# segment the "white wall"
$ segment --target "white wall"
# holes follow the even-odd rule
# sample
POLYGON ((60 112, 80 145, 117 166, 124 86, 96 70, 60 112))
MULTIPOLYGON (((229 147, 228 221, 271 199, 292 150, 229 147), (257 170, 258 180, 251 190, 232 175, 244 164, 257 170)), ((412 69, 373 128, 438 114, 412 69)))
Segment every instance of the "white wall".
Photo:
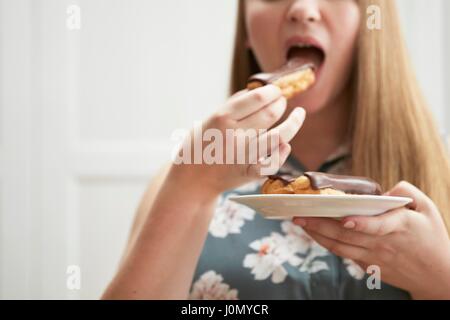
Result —
POLYGON ((226 82, 234 21, 235 3, 231 1, 215 2, 204 0, 189 1, 107 0, 1 0, 1 36, 0 40, 1 100, 0 165, 1 201, 0 298, 98 298, 113 273, 122 250, 137 203, 150 177, 160 165, 168 159, 171 148, 170 136, 173 128, 189 126, 219 106, 226 96, 226 82), (82 267, 82 290, 73 292, 66 290, 66 267, 72 263, 82 267), (66 8, 71 4, 78 4, 82 10, 82 30, 70 32, 66 27, 66 8))
POLYGON ((403 21, 403 27, 411 56, 416 69, 416 73, 418 77, 430 106, 442 131, 449 132, 450 126, 450 111, 445 107, 449 105, 450 99, 448 92, 450 88, 450 79, 448 75, 450 71, 450 62, 448 62, 450 38, 450 22, 447 17, 450 12, 450 8, 448 0, 397 0, 400 14, 403 21))
MULTIPOLYGON (((97 298, 113 273, 125 241, 135 208, 149 178, 168 157, 171 148, 170 135, 174 128, 190 127, 195 120, 200 120, 221 104, 225 98, 233 32, 236 1, 181 0, 0 0, 0 298, 97 298), (72 32, 66 28, 66 8, 71 4, 78 4, 82 10, 82 30, 72 32), (66 267, 74 264, 82 267, 82 286, 80 291, 69 291, 66 287, 66 267)), ((450 113, 445 107, 449 101, 450 66, 445 58, 450 51, 449 22, 444 21, 444 12, 450 13, 450 7, 445 0, 401 0, 401 9, 406 25, 405 29, 421 81, 442 128, 450 128, 450 113)))

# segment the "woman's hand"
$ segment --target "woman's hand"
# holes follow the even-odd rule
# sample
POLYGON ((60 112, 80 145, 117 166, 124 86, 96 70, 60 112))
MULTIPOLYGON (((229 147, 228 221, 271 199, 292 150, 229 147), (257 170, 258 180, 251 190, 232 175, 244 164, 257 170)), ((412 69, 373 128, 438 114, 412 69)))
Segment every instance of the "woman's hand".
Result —
MULTIPOLYGON (((286 99, 281 95, 281 91, 277 86, 269 85, 250 91, 243 91, 231 97, 223 108, 214 114, 203 124, 201 132, 194 130, 184 142, 176 160, 183 164, 173 165, 171 168, 190 180, 202 185, 203 189, 218 194, 252 181, 264 175, 275 174, 285 161, 290 153, 291 149, 289 143, 302 126, 305 116, 305 109, 295 108, 286 119, 273 128, 271 128, 281 120, 287 108, 286 99), (213 159, 205 159, 204 152, 211 143, 221 149, 218 156, 215 152, 213 159), (200 145, 203 157, 194 159, 194 149, 200 145), (222 141, 217 141, 211 135, 219 135, 223 137, 222 141), (186 149, 191 150, 190 155, 183 154, 186 149), (222 164, 216 162, 217 158, 222 161, 222 164), (197 164, 192 165, 185 162, 197 164), (204 136, 199 136, 200 132, 204 136)), ((207 152, 207 156, 211 153, 207 152)))
POLYGON ((106 299, 118 298, 149 299, 187 299, 196 266, 207 236, 210 222, 216 203, 217 196, 222 192, 255 179, 259 176, 266 163, 260 159, 268 156, 271 163, 270 169, 277 171, 290 153, 289 141, 294 137, 302 125, 305 115, 304 109, 297 108, 285 120, 269 131, 255 135, 249 139, 244 139, 240 147, 238 139, 244 134, 236 129, 267 129, 273 127, 282 117, 286 109, 286 99, 281 96, 280 89, 274 86, 267 86, 250 92, 244 91, 230 98, 225 107, 207 120, 203 125, 200 138, 196 129, 183 143, 179 156, 190 164, 173 164, 158 187, 158 191, 152 190, 155 194, 145 218, 126 255, 120 269, 103 296, 106 299), (214 139, 215 151, 224 160, 231 158, 232 164, 209 163, 209 159, 196 159, 194 146, 200 142, 200 148, 205 152, 204 140, 210 140, 213 135, 217 138, 218 134, 228 138, 225 142, 214 139), (247 147, 255 142, 270 141, 272 137, 276 138, 263 153, 260 147, 256 150, 247 147), (236 164, 236 158, 227 153, 230 149, 237 152, 248 151, 242 164, 236 164), (226 129, 231 129, 231 142, 227 134, 226 129), (260 161, 250 162, 252 158, 260 161), (229 143, 234 143, 233 149, 229 143))
POLYGON ((336 255, 353 260, 366 270, 368 266, 373 265, 380 267, 382 281, 408 291, 414 299, 450 299, 450 240, 442 218, 435 204, 423 193, 412 185, 406 182, 401 182, 385 195, 409 197, 415 201, 407 208, 400 208, 375 217, 348 217, 340 221, 322 218, 295 218, 294 222, 304 228, 306 232, 320 244, 336 255))

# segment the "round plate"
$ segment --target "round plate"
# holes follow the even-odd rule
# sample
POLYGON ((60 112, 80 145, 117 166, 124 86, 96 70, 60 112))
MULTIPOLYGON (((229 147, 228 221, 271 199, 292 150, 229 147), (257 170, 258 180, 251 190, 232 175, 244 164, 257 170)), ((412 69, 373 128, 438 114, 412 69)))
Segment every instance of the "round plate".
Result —
POLYGON ((342 218, 348 216, 372 216, 381 214, 394 209, 402 207, 414 201, 411 198, 383 196, 361 195, 247 195, 245 196, 234 196, 229 199, 249 207, 260 213, 265 217, 269 219, 290 219, 294 217, 319 217, 342 218))

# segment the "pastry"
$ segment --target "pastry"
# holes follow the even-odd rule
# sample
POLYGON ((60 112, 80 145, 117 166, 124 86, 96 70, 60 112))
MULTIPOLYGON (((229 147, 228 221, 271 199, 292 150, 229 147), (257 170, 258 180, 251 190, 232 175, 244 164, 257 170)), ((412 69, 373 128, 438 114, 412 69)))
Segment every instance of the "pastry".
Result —
POLYGON ((315 68, 313 64, 309 63, 304 64, 295 63, 292 61, 273 73, 261 73, 251 76, 248 80, 247 89, 251 90, 270 84, 276 85, 281 89, 283 96, 289 99, 296 95, 305 91, 314 84, 316 79, 315 74, 315 68))
POLYGON ((348 176, 330 174, 315 172, 307 172, 297 178, 293 178, 289 176, 270 176, 267 181, 263 184, 261 193, 266 194, 289 194, 344 195, 348 194, 365 195, 381 195, 381 188, 379 184, 369 178, 348 176))

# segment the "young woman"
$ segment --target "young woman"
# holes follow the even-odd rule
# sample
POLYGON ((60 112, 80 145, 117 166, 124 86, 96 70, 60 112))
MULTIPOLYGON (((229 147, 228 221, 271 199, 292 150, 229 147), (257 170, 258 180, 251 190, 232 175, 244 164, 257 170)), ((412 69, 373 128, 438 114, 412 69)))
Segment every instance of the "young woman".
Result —
POLYGON ((378 180, 389 195, 410 197, 415 200, 411 206, 395 210, 376 217, 349 217, 343 220, 302 218, 282 222, 265 220, 251 210, 228 201, 228 195, 258 193, 261 179, 258 173, 261 165, 169 165, 152 182, 140 206, 124 258, 117 274, 102 298, 219 299, 349 299, 381 298, 450 299, 450 242, 445 222, 450 226, 450 170, 448 156, 420 92, 407 57, 393 0, 240 0, 231 87, 234 95, 203 124, 204 129, 248 128, 278 130, 281 143, 270 151, 271 156, 278 155, 284 164, 279 170, 296 175, 306 170, 365 176, 378 180), (276 87, 270 85, 250 92, 243 90, 248 76, 261 71, 273 71, 285 64, 292 54, 313 61, 317 68, 317 81, 311 89, 287 102, 276 87), (368 30, 366 23, 368 5, 377 5, 381 10, 381 30, 368 30), (382 288, 368 289, 366 270, 381 272, 382 288))

